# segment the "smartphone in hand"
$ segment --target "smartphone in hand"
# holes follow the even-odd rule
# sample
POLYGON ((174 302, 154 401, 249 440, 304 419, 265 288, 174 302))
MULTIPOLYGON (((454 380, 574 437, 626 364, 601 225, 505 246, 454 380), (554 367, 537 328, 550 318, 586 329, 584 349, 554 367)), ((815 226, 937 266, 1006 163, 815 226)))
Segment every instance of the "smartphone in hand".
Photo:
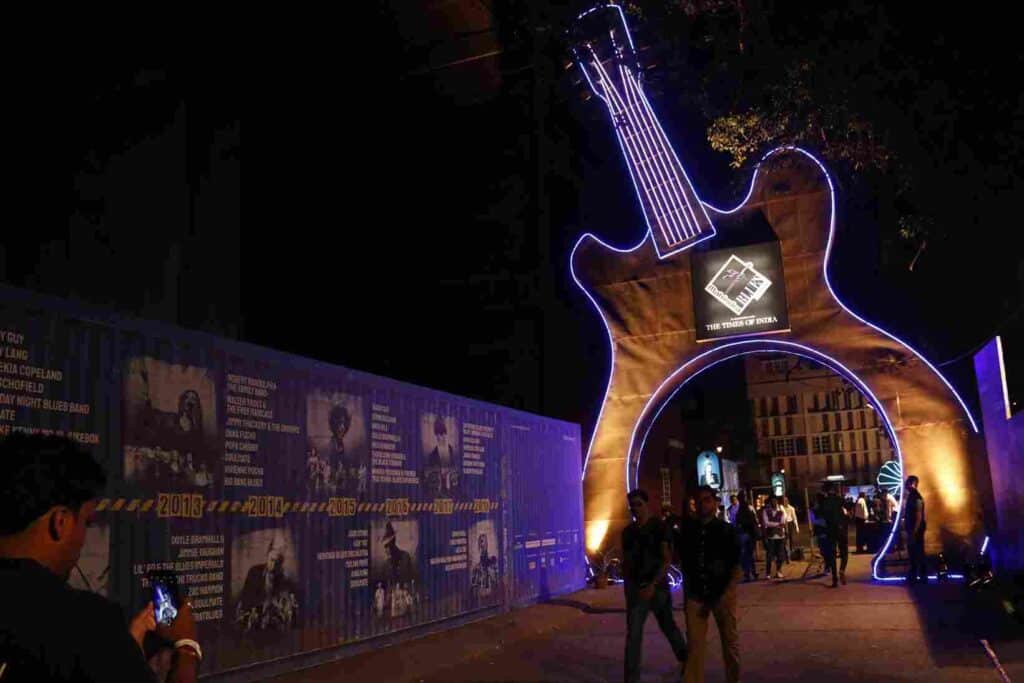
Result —
POLYGON ((166 626, 171 624, 177 616, 180 605, 177 573, 168 571, 155 571, 148 574, 154 608, 155 616, 157 623, 166 626))

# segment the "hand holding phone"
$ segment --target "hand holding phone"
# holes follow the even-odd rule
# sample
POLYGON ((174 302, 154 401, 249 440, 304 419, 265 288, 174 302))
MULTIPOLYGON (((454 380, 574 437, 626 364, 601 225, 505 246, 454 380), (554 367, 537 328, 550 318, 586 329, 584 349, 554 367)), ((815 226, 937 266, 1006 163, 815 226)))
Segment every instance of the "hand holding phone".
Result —
POLYGON ((156 622, 161 625, 168 626, 177 618, 180 608, 177 575, 173 572, 150 572, 148 576, 150 584, 156 622))

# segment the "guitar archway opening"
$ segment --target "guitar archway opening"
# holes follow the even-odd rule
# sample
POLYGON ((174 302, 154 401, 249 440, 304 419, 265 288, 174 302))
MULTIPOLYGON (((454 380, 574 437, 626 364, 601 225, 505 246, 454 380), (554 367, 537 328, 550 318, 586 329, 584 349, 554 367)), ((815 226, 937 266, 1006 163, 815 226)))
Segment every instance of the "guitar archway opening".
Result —
MULTIPOLYGON (((682 365, 669 375, 649 399, 633 429, 626 460, 626 490, 639 485, 640 465, 650 433, 666 406, 693 380, 709 370, 729 361, 750 356, 769 354, 800 358, 824 367, 843 379, 863 397, 863 401, 879 416, 880 426, 889 438, 894 459, 903 469, 903 458, 893 422, 883 404, 864 381, 853 371, 834 358, 812 347, 780 340, 759 339, 734 342, 714 348, 682 365)), ((884 539, 871 561, 872 577, 881 580, 896 579, 884 575, 882 562, 892 547, 900 522, 901 510, 897 506, 895 518, 887 531, 883 530, 884 539)), ((805 427, 805 436, 811 432, 805 427)))

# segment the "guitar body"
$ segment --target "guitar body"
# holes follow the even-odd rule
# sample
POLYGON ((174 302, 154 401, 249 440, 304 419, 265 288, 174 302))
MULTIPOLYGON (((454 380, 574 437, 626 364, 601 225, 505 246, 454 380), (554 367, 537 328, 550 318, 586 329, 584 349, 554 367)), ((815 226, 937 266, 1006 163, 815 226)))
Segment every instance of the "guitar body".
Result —
POLYGON ((618 544, 618 531, 629 522, 624 493, 637 483, 642 441, 665 401, 686 381, 712 365, 735 356, 759 351, 794 353, 825 364, 859 385, 884 413, 903 460, 903 472, 918 474, 928 506, 928 544, 934 551, 944 536, 967 537, 976 532, 978 508, 968 449, 971 420, 954 392, 941 376, 905 344, 849 312, 831 290, 825 275, 833 226, 834 197, 826 173, 813 157, 796 149, 771 154, 757 170, 745 203, 728 212, 707 207, 719 234, 696 249, 712 249, 751 222, 767 223, 780 242, 790 331, 697 343, 690 250, 660 259, 649 237, 628 252, 610 247, 591 235, 582 236, 572 256, 572 273, 597 308, 609 332, 613 360, 609 385, 587 458, 584 482, 585 517, 592 534, 603 528, 609 543, 618 544))

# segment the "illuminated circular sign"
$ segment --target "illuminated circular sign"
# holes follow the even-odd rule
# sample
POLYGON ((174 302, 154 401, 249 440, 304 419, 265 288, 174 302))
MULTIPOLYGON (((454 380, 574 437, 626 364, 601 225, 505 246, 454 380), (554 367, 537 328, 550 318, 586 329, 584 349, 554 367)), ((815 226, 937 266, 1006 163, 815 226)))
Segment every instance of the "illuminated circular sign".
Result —
POLYGON ((903 481, 901 464, 895 460, 889 460, 883 464, 878 473, 876 481, 879 487, 891 493, 894 497, 899 498, 902 491, 903 481))

